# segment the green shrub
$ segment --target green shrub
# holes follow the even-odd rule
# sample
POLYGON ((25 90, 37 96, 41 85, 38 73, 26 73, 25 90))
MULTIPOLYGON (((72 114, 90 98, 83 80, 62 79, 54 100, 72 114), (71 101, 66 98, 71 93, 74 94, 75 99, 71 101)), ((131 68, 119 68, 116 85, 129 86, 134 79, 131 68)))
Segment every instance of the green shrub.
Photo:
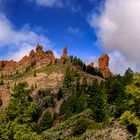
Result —
POLYGON ((52 127, 53 123, 53 119, 51 114, 47 112, 45 113, 44 113, 39 124, 39 128, 41 132, 45 130, 46 129, 50 129, 48 128, 52 127))
POLYGON ((4 85, 4 82, 2 78, 0 81, 0 85, 4 85))
POLYGON ((82 118, 78 119, 75 124, 75 125, 72 130, 73 132, 73 136, 77 136, 83 134, 86 130, 89 124, 89 123, 86 119, 82 118))

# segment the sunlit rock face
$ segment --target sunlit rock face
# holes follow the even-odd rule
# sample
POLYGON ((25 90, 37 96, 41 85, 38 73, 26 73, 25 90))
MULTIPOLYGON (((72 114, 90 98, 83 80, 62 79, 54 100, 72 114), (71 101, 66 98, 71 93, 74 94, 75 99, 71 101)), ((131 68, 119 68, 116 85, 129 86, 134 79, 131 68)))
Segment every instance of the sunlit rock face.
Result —
POLYGON ((109 60, 110 60, 108 55, 106 54, 104 54, 100 56, 98 60, 99 66, 99 68, 102 72, 104 77, 108 77, 113 75, 112 74, 108 66, 109 66, 109 60))
POLYGON ((55 62, 55 57, 53 51, 49 50, 45 51, 43 51, 43 46, 42 46, 38 44, 37 44, 35 52, 34 50, 31 50, 29 54, 29 55, 24 56, 21 60, 17 62, 12 60, 8 61, 3 61, 5 60, 0 61, 0 65, 1 69, 0 73, 7 74, 15 73, 17 69, 18 70, 21 71, 25 71, 26 68, 33 64, 35 64, 37 66, 41 66, 49 64, 51 62, 55 62))

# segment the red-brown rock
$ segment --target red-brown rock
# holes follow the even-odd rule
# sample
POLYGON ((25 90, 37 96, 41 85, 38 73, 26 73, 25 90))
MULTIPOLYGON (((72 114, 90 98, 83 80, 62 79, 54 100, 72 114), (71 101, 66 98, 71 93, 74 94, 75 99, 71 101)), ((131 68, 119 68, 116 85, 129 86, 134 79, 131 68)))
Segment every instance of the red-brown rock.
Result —
POLYGON ((55 61, 55 57, 53 51, 49 50, 45 52, 46 56, 46 58, 50 59, 53 63, 55 61))
POLYGON ((99 68, 102 72, 104 77, 108 77, 112 75, 112 74, 109 68, 108 69, 109 63, 109 56, 107 54, 103 54, 98 60, 99 66, 99 68))
POLYGON ((63 53, 60 59, 61 59, 61 61, 69 60, 67 49, 67 48, 66 46, 63 50, 63 53))
POLYGON ((36 52, 41 51, 42 53, 43 49, 43 46, 42 46, 38 44, 37 44, 36 48, 36 52))
POLYGON ((94 67, 94 63, 93 62, 87 65, 89 67, 94 67))
POLYGON ((30 59, 31 58, 34 58, 35 56, 35 51, 33 50, 31 50, 29 54, 30 59))

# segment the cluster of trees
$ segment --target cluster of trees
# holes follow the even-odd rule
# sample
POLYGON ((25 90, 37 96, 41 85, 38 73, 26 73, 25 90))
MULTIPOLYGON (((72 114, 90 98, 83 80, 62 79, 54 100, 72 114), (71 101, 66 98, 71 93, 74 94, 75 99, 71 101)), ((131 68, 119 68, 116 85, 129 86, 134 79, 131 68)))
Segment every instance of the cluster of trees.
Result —
POLYGON ((84 71, 90 74, 95 75, 102 77, 103 77, 102 72, 98 69, 93 68, 95 67, 86 66, 86 65, 81 59, 76 57, 70 56, 70 60, 73 65, 81 67, 83 71, 84 71))
MULTIPOLYGON (((81 85, 79 81, 80 78, 77 78, 77 82, 72 82, 72 77, 69 69, 68 72, 69 74, 66 75, 65 80, 69 79, 68 83, 72 83, 69 86, 73 87, 72 95, 64 102, 61 108, 59 116, 64 115, 64 120, 69 118, 74 115, 81 112, 89 107, 92 111, 92 116, 94 121, 99 122, 107 123, 111 120, 115 120, 119 118, 125 124, 128 131, 133 134, 135 138, 140 138, 140 85, 140 74, 134 74, 132 70, 130 68, 125 71, 124 76, 118 75, 111 77, 105 79, 105 81, 98 82, 97 80, 94 80, 92 85, 90 87, 87 83, 86 79, 84 77, 81 85)), ((65 84, 67 85, 67 81, 65 84)))
MULTIPOLYGON (((13 139, 17 140, 32 139, 38 140, 41 139, 39 134, 48 128, 52 127, 54 121, 57 117, 64 116, 64 121, 75 115, 87 109, 90 109, 92 113, 92 119, 98 123, 109 124, 110 120, 115 120, 119 118, 126 126, 127 130, 133 134, 135 138, 140 138, 140 78, 140 74, 134 74, 131 69, 127 69, 124 76, 118 75, 107 78, 103 81, 100 82, 94 79, 92 85, 88 85, 86 77, 84 78, 81 77, 75 72, 71 68, 67 68, 65 76, 63 86, 59 91, 56 97, 59 101, 64 95, 66 91, 69 99, 65 100, 61 107, 59 114, 55 114, 53 115, 47 112, 43 112, 43 107, 47 108, 50 104, 54 104, 53 98, 47 99, 44 103, 42 107, 31 99, 31 94, 32 90, 29 90, 27 83, 20 83, 15 85, 13 93, 11 97, 11 101, 6 109, 0 116, 0 139, 13 139)), ((84 121, 80 120, 75 126, 73 129, 73 135, 76 136, 82 134, 85 130, 88 123, 84 121)), ((41 91, 40 89, 38 95, 42 98, 46 97, 47 91, 41 91)), ((77 62, 77 64, 81 65, 81 62, 77 62)))
POLYGON ((41 116, 42 112, 42 109, 34 102, 33 101, 31 97, 31 90, 28 90, 28 88, 27 83, 20 83, 16 85, 15 86, 14 91, 12 95, 11 100, 8 106, 4 112, 0 115, 0 138, 5 140, 8 139, 13 140, 11 139, 20 140, 40 140, 40 138, 38 134, 40 133, 45 129, 47 129, 51 127, 52 125, 52 115, 46 112, 41 116), (40 117, 40 121, 38 121, 39 119, 40 117))

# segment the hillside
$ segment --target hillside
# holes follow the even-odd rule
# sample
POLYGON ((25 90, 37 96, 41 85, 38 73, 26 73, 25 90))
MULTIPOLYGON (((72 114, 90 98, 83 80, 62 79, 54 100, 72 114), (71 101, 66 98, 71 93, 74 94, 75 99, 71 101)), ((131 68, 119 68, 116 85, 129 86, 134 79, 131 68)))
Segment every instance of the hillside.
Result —
MULTIPOLYGON (((63 53, 60 59, 55 58, 53 53, 51 50, 45 51, 43 51, 43 47, 42 46, 38 44, 36 47, 36 51, 32 50, 31 51, 28 56, 24 56, 19 62, 13 61, 14 60, 6 61, 4 60, 0 61, 0 72, 1 76, 0 87, 0 92, 2 101, 4 105, 10 100, 10 95, 12 92, 13 88, 16 83, 23 82, 27 82, 30 88, 32 88, 36 85, 36 91, 40 89, 46 88, 60 88, 62 85, 65 74, 66 69, 69 67, 73 68, 76 71, 83 77, 87 77, 89 83, 91 84, 94 78, 96 79, 96 77, 99 81, 103 78, 86 73, 88 72, 83 72, 81 68, 78 66, 72 64, 69 59, 68 56, 67 48, 64 48, 63 53), (65 61, 67 61, 66 65, 65 61)), ((90 67, 93 68, 93 66, 90 67)))
POLYGON ((124 140, 139 139, 140 135, 139 128, 140 128, 139 111, 139 79, 139 74, 134 74, 131 69, 126 70, 124 76, 116 75, 112 74, 109 68, 109 58, 107 54, 103 54, 98 60, 100 66, 95 68, 93 63, 86 65, 78 57, 68 56, 67 47, 63 49, 63 53, 60 59, 55 58, 52 51, 43 51, 43 47, 37 44, 36 51, 32 50, 29 55, 22 58, 19 62, 9 61, 1 61, 1 68, 0 72, 1 76, 0 87, 0 139, 5 140, 47 140, 77 140, 75 139, 84 140, 124 140))

